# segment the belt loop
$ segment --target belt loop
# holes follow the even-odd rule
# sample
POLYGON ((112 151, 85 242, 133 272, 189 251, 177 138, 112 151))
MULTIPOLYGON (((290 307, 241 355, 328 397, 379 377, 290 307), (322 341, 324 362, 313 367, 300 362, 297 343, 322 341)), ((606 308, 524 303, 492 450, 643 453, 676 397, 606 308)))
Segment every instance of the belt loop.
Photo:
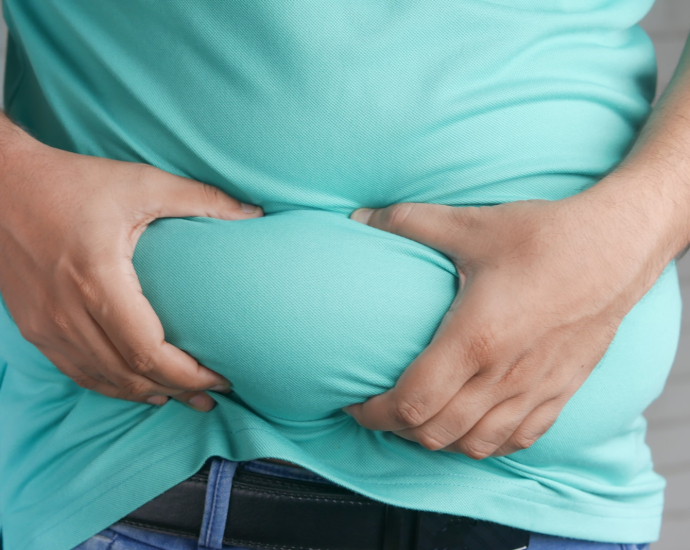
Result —
POLYGON ((416 550, 418 512, 415 510, 403 508, 387 504, 385 510, 384 537, 382 550, 416 550))
POLYGON ((199 550, 218 550, 223 548, 223 539, 229 508, 232 484, 233 479, 238 463, 234 461, 230 461, 214 455, 211 462, 206 489, 204 511, 198 544, 199 550))

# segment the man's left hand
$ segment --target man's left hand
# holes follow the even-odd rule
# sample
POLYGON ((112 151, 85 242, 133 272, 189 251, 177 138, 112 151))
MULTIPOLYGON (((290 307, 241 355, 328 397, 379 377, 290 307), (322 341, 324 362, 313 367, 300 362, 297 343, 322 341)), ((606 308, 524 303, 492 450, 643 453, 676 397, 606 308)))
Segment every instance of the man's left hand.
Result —
POLYGON ((570 398, 580 388, 605 353, 625 315, 655 282, 663 266, 652 260, 653 229, 630 208, 622 208, 621 195, 611 200, 596 193, 585 193, 557 201, 531 200, 477 207, 459 207, 419 203, 399 203, 383 209, 356 209, 351 218, 376 228, 418 241, 445 254, 454 262, 460 278, 459 291, 428 347, 411 363, 391 390, 343 409, 366 429, 391 431, 428 449, 462 453, 474 459, 504 455, 529 447, 550 428, 570 398))

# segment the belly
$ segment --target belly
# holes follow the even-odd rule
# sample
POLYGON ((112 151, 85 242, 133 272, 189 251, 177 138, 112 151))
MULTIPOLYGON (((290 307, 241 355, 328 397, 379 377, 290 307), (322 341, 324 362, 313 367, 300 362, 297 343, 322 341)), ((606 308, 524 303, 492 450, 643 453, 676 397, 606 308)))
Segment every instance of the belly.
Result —
MULTIPOLYGON (((133 260, 145 294, 164 324, 166 339, 234 383, 234 400, 274 424, 325 427, 344 414, 340 408, 391 389, 402 372, 427 345, 454 298, 458 282, 455 266, 444 255, 416 242, 351 221, 343 214, 316 210, 290 210, 240 222, 202 218, 159 219, 141 235, 133 260)), ((680 317, 677 275, 672 262, 656 284, 624 319, 614 340, 597 368, 566 406, 554 427, 542 439, 542 444, 522 454, 525 464, 543 466, 578 448, 615 443, 621 435, 639 429, 639 415, 660 392, 673 361, 680 317)))
POLYGON ((302 421, 315 420, 342 413, 339 408, 390 389, 407 365, 425 348, 453 299, 457 288, 457 272, 447 257, 418 243, 355 222, 340 214, 310 210, 294 210, 242 221, 225 221, 206 218, 160 219, 147 228, 136 247, 134 262, 144 293, 160 317, 169 342, 187 351, 204 365, 232 380, 236 396, 257 414, 277 420, 302 421))

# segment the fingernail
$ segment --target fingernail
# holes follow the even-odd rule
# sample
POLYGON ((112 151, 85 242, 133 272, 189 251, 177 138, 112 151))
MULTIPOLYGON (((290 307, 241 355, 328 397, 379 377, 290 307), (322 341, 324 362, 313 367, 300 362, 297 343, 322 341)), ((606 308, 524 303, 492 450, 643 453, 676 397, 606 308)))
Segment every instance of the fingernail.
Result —
POLYGON ((168 398, 164 396, 154 396, 150 397, 146 400, 149 404, 156 405, 161 405, 165 404, 168 400, 168 398))
POLYGON ((255 205, 245 203, 241 202, 241 208, 243 212, 248 213, 255 213, 258 207, 255 205))
POLYGON ((223 393, 228 393, 232 391, 232 385, 224 384, 219 384, 210 388, 210 390, 214 391, 225 392, 223 393))
POLYGON ((193 406, 196 409, 206 412, 209 408, 210 403, 208 401, 213 399, 204 394, 195 396, 189 400, 189 404, 193 406))
POLYGON ((367 208, 361 208, 356 210, 351 214, 350 218, 355 221, 366 224, 369 220, 371 216, 375 209, 367 208))

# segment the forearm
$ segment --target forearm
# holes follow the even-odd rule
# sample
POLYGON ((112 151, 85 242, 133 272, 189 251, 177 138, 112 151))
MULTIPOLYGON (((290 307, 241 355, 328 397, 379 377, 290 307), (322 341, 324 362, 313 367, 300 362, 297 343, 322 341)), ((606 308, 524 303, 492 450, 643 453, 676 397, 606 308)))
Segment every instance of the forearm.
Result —
POLYGON ((627 155, 614 172, 586 192, 596 196, 611 205, 626 218, 632 216, 640 231, 633 232, 645 242, 634 243, 642 246, 649 245, 656 266, 663 266, 686 249, 690 241, 690 42, 689 38, 672 80, 656 105, 627 155))

